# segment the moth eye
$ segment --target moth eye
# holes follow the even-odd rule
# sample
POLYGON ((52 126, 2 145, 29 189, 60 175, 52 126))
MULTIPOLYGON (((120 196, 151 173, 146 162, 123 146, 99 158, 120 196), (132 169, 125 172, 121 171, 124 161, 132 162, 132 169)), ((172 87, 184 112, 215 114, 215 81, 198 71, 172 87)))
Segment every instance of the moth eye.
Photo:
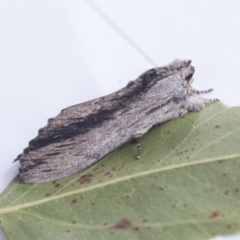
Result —
POLYGON ((188 74, 185 78, 186 81, 190 81, 191 77, 192 79, 193 73, 190 74, 188 74))
POLYGON ((188 81, 192 78, 193 74, 194 73, 187 75, 185 78, 186 81, 188 81))
POLYGON ((195 71, 195 68, 192 66, 190 65, 186 68, 185 73, 185 81, 189 81, 192 77, 195 71))

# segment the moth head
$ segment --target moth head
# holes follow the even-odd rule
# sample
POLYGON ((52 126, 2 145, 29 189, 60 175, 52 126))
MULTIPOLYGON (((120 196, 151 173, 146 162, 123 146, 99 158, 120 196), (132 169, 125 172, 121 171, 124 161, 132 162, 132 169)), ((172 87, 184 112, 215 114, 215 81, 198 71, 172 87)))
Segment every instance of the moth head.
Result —
POLYGON ((175 69, 180 70, 191 65, 191 60, 185 60, 175 59, 170 65, 171 67, 175 69))
POLYGON ((195 71, 195 69, 191 64, 191 60, 187 60, 183 61, 184 64, 181 70, 180 69, 182 77, 184 81, 185 81, 189 84, 191 84, 193 80, 193 78, 192 78, 195 71))
POLYGON ((190 60, 182 60, 176 59, 171 63, 169 67, 173 70, 179 72, 182 77, 183 81, 187 83, 189 86, 192 83, 193 79, 194 78, 192 78, 195 71, 195 69, 191 64, 192 61, 190 60))

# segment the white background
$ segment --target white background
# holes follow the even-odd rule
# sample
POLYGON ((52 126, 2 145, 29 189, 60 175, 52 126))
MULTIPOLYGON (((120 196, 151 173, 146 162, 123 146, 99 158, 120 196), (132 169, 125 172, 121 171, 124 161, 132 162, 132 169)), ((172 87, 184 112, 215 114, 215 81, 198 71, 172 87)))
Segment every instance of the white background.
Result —
MULTIPOLYGON (((45 0, 0 0, 0 79, 1 83, 0 92, 1 115, 0 122, 0 192, 4 189, 17 173, 20 164, 12 162, 32 138, 36 136, 38 129, 46 125, 48 118, 55 116, 65 107, 110 93, 126 85, 129 80, 134 80, 144 71, 150 68, 167 64, 176 58, 192 60, 196 70, 194 86, 200 89, 214 88, 214 92, 206 96, 210 98, 216 97, 229 106, 235 106, 240 105, 240 77, 238 73, 240 66, 240 0, 194 0, 170 0, 166 1, 156 0, 70 0, 66 1, 58 0, 49 1, 45 0)), ((240 239, 239 235, 233 239, 240 239)))

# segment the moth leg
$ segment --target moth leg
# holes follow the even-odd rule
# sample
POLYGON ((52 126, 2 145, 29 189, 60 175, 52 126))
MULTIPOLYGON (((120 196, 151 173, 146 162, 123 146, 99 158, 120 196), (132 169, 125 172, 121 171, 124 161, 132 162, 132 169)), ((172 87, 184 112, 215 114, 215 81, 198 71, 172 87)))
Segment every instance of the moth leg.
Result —
POLYGON ((136 141, 137 154, 136 157, 138 159, 140 159, 141 155, 141 146, 140 142, 141 138, 140 137, 135 139, 136 141))
POLYGON ((208 99, 198 98, 190 97, 188 100, 188 105, 187 107, 188 111, 195 111, 197 112, 204 108, 212 103, 219 101, 218 99, 208 99))
POLYGON ((139 159, 141 158, 141 143, 140 145, 141 137, 151 128, 147 128, 145 129, 141 129, 143 130, 136 132, 137 133, 133 134, 132 139, 136 140, 134 141, 136 145, 137 151, 137 153, 136 158, 139 159))
POLYGON ((136 146, 136 150, 137 154, 136 153, 136 158, 139 159, 141 158, 141 147, 140 140, 141 142, 141 137, 134 137, 136 138, 132 138, 131 142, 136 146))

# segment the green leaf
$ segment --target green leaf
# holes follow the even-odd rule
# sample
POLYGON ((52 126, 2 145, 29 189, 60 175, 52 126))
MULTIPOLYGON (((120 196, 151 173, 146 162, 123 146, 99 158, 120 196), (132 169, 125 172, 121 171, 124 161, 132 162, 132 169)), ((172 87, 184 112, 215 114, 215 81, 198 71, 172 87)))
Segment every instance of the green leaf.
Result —
POLYGON ((136 146, 128 143, 119 148, 91 167, 70 177, 49 183, 29 185, 21 182, 16 177, 0 196, 0 223, 2 231, 7 239, 99 239, 158 239, 181 239, 188 240, 207 239, 216 235, 234 233, 240 230, 240 121, 240 108, 228 108, 219 102, 208 107, 199 113, 189 113, 185 117, 170 121, 153 128, 142 138, 142 156, 140 160, 135 159, 136 146))

